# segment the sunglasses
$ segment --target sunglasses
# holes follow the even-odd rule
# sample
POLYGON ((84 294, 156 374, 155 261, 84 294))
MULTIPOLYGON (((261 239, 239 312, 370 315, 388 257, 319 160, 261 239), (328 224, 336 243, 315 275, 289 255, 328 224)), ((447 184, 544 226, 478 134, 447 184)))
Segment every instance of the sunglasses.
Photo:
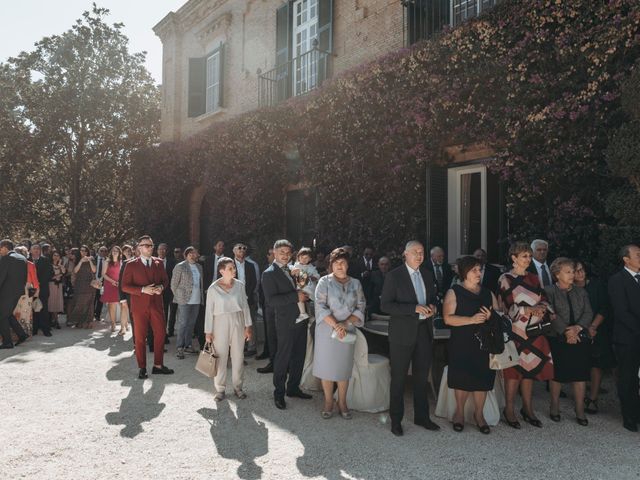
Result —
POLYGON ((154 244, 141 244, 137 246, 140 247, 146 247, 153 248, 154 246, 154 244))
POLYGON ((238 248, 236 249, 243 250, 247 250, 247 247, 245 246, 239 246, 235 248, 238 248))

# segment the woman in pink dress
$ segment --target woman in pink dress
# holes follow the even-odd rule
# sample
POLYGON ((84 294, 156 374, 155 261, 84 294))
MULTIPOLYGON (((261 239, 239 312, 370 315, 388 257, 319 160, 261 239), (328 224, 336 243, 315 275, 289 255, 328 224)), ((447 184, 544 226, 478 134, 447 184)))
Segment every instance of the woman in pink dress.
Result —
MULTIPOLYGON (((116 326, 117 307, 120 301, 118 286, 119 275, 122 264, 122 252, 119 246, 114 245, 111 249, 107 262, 107 267, 103 271, 102 282, 103 280, 103 293, 101 297, 101 302, 107 305, 111 324, 111 332, 115 332, 116 326)), ((123 334, 122 328, 119 334, 123 334)))

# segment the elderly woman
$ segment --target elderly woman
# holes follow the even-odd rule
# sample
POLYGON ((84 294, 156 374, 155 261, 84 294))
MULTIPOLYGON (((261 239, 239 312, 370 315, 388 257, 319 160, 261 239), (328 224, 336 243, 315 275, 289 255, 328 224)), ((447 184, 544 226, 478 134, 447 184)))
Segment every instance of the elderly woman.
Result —
POLYGON ((72 273, 72 282, 74 290, 74 296, 70 303, 68 317, 70 324, 76 328, 93 328, 93 316, 95 296, 95 290, 91 285, 97 270, 92 258, 88 247, 84 245, 79 249, 72 249, 72 254, 74 257, 75 266, 72 273))
POLYGON ((329 269, 331 273, 321 278, 318 283, 315 294, 315 310, 316 318, 313 375, 321 380, 324 396, 324 407, 321 413, 322 418, 329 419, 333 414, 334 406, 333 395, 335 382, 337 383, 338 395, 338 406, 341 416, 345 419, 351 419, 352 415, 346 403, 348 385, 353 369, 355 344, 342 341, 348 333, 354 334, 355 328, 364 325, 365 299, 360 281, 347 276, 349 255, 345 249, 337 248, 331 252, 329 260, 329 269))
POLYGON ((464 427, 464 408, 470 392, 473 396, 475 408, 474 418, 481 433, 489 435, 490 429, 483 415, 487 392, 494 388, 495 372, 489 368, 489 353, 481 350, 476 335, 479 328, 491 315, 491 308, 498 308, 497 299, 489 289, 481 286, 482 274, 482 262, 474 257, 466 256, 457 260, 457 271, 461 283, 453 285, 446 294, 443 307, 444 322, 451 328, 451 335, 448 345, 448 387, 454 389, 456 401, 456 409, 453 419, 453 429, 460 433, 464 427))
POLYGON ((574 285, 585 289, 588 295, 593 315, 593 320, 588 330, 594 342, 591 350, 591 375, 590 392, 589 396, 585 396, 585 412, 591 414, 595 414, 599 412, 598 401, 603 369, 609 369, 617 367, 611 339, 612 335, 612 325, 609 301, 605 283, 592 276, 587 264, 583 261, 577 260, 575 267, 574 285))
POLYGON ((195 353, 192 347, 192 339, 195 326, 203 299, 203 267, 198 263, 199 253, 192 245, 184 249, 185 260, 177 264, 173 270, 171 282, 171 290, 174 296, 173 300, 177 305, 177 332, 176 355, 180 360, 185 358, 184 352, 195 353))
POLYGON ((214 398, 216 402, 224 400, 225 396, 227 369, 227 363, 230 350, 232 366, 232 381, 235 394, 240 400, 248 397, 243 390, 244 360, 244 341, 252 339, 252 321, 244 284, 235 278, 236 274, 235 261, 227 257, 223 257, 218 260, 217 267, 219 278, 211 284, 207 291, 206 300, 205 323, 205 339, 207 343, 212 343, 218 356, 219 368, 213 383, 216 391, 214 398))
POLYGON ((578 425, 587 426, 588 422, 584 414, 584 402, 586 386, 586 382, 590 377, 590 350, 591 338, 588 332, 593 319, 593 315, 587 292, 582 288, 574 285, 575 269, 575 264, 573 260, 564 257, 560 257, 552 262, 550 269, 556 283, 545 288, 546 294, 554 313, 551 318, 553 332, 548 336, 554 361, 554 377, 550 385, 551 398, 550 417, 555 422, 560 421, 559 406, 561 383, 572 383, 574 392, 576 418, 578 425))
POLYGON ((533 381, 551 380, 553 376, 553 364, 548 341, 545 336, 528 337, 526 330, 527 324, 534 325, 540 323, 548 312, 548 305, 544 291, 536 274, 526 271, 532 260, 532 248, 524 242, 516 242, 510 247, 509 254, 512 264, 512 269, 501 276, 499 280, 500 297, 507 313, 512 322, 512 336, 519 354, 519 364, 504 370, 506 404, 503 414, 508 425, 517 429, 522 427, 515 417, 514 408, 515 398, 519 388, 522 396, 523 408, 519 411, 526 422, 538 428, 542 427, 541 421, 534 415, 532 401, 533 381))

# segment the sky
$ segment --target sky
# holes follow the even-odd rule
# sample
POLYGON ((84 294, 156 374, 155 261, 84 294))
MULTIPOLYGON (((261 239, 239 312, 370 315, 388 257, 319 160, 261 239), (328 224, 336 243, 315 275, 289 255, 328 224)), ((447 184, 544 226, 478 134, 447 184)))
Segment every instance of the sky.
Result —
POLYGON ((22 51, 30 51, 34 49, 34 43, 47 36, 63 33, 70 28, 81 15, 83 11, 91 10, 93 1, 99 6, 110 10, 110 14, 105 20, 110 24, 120 22, 124 23, 124 32, 130 39, 129 47, 131 52, 147 51, 147 68, 158 84, 162 80, 162 44, 151 28, 171 11, 175 11, 185 4, 188 0, 0 0, 0 17, 1 21, 0 36, 0 62, 4 62, 10 57, 18 55, 22 51))

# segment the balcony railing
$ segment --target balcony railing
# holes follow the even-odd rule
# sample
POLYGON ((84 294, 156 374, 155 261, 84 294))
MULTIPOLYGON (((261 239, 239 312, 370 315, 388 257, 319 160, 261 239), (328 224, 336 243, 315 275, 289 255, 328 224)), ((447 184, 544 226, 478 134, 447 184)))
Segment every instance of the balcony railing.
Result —
POLYGON ((317 49, 317 42, 314 42, 313 48, 307 52, 294 58, 287 62, 259 75, 259 107, 273 106, 293 96, 303 95, 319 87, 330 75, 330 65, 331 53, 317 49))

